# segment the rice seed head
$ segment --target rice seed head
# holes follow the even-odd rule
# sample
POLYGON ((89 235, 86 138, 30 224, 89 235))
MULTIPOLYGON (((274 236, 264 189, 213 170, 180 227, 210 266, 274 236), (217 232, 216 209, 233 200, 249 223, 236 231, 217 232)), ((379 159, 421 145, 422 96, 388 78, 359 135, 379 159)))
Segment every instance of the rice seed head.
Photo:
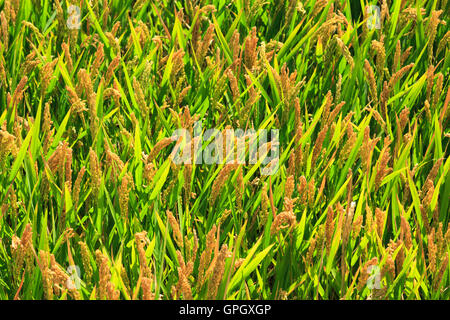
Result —
POLYGON ((28 81, 28 77, 27 76, 23 76, 14 91, 13 96, 11 100, 12 101, 12 105, 11 105, 8 103, 11 107, 15 105, 16 106, 20 103, 23 98, 24 93, 26 89, 26 87, 25 87, 28 81))
POLYGON ((427 194, 428 190, 432 185, 432 184, 436 178, 439 171, 439 169, 443 162, 444 158, 441 158, 437 160, 428 174, 426 180, 425 178, 425 182, 420 191, 421 198, 422 198, 427 194))
POLYGON ((212 207, 220 194, 221 189, 223 188, 230 175, 238 166, 237 164, 225 164, 225 165, 221 170, 216 178, 213 183, 209 200, 210 207, 211 205, 212 207))
POLYGON ((440 20, 439 18, 443 11, 444 10, 433 10, 431 13, 431 17, 429 17, 429 22, 426 31, 427 36, 428 40, 428 60, 430 64, 433 60, 433 51, 434 41, 436 36, 437 30, 438 25, 441 23, 445 24, 445 21, 440 20))
POLYGON ((29 75, 33 69, 41 63, 41 60, 38 58, 36 58, 36 51, 33 51, 27 55, 24 62, 21 67, 21 74, 25 75, 29 75))
POLYGON ((435 65, 434 67, 431 63, 427 70, 427 80, 426 95, 426 99, 427 101, 431 101, 431 95, 434 82, 434 77, 435 65))
POLYGON ((355 239, 359 236, 362 226, 363 221, 363 217, 364 216, 360 215, 353 221, 352 230, 352 238, 355 239))
POLYGON ((73 63, 71 55, 69 45, 68 47, 67 43, 63 42, 61 45, 62 49, 63 49, 65 58, 67 63, 67 66, 69 73, 72 73, 73 67, 73 63))
POLYGON ((378 236, 382 239, 384 231, 386 216, 386 212, 385 212, 378 208, 376 208, 375 211, 376 228, 378 236))
POLYGON ((400 113, 400 132, 404 132, 403 131, 408 123, 409 123, 409 110, 406 106, 400 113))
POLYGON ((83 177, 86 171, 85 167, 83 166, 80 170, 78 174, 74 185, 73 192, 73 199, 74 207, 77 208, 78 208, 79 197, 81 189, 81 185, 83 177))
POLYGON ((321 125, 321 128, 323 128, 323 125, 329 122, 327 122, 331 107, 333 103, 333 99, 332 95, 331 90, 329 90, 325 98, 324 110, 322 114, 323 120, 324 120, 321 125))
POLYGON ((238 100, 240 96, 240 91, 238 86, 238 82, 236 77, 231 69, 228 69, 227 72, 228 79, 229 81, 233 99, 233 101, 235 104, 238 100))
POLYGON ((107 282, 106 291, 106 299, 109 300, 119 300, 120 296, 120 294, 119 290, 116 289, 114 284, 110 281, 107 282))
POLYGON ((366 222, 365 226, 368 233, 372 233, 372 232, 374 229, 374 223, 372 211, 366 202, 366 222))
POLYGON ((378 140, 373 141, 375 140, 370 139, 370 126, 367 126, 364 130, 364 137, 360 152, 361 164, 363 171, 369 171, 370 167, 372 153, 376 144, 378 140))
POLYGON ((392 170, 392 168, 387 167, 391 157, 389 150, 389 146, 391 142, 391 141, 388 136, 387 136, 384 141, 384 146, 382 150, 380 155, 380 159, 378 163, 376 175, 375 180, 375 191, 378 190, 379 186, 380 186, 382 181, 386 175, 388 175, 392 170))
POLYGON ((136 100, 145 119, 149 116, 149 111, 143 90, 139 82, 137 81, 136 77, 133 77, 133 80, 132 84, 136 100))
POLYGON ((8 20, 6 17, 4 10, 3 9, 0 13, 0 33, 2 36, 2 43, 5 50, 6 51, 8 51, 9 43, 8 21, 8 20))
POLYGON ((400 64, 401 66, 404 65, 404 64, 408 58, 410 53, 411 53, 412 49, 412 47, 408 47, 402 54, 400 60, 400 64))
MULTIPOLYGON (((7 84, 7 78, 6 74, 5 65, 4 59, 2 55, 0 55, 0 84, 2 84, 2 86, 6 86, 7 84)), ((8 101, 7 106, 11 105, 10 104, 8 101)))
POLYGON ((205 58, 208 53, 208 51, 214 40, 214 24, 210 23, 203 38, 204 39, 202 39, 198 41, 196 53, 199 65, 202 66, 204 65, 205 58))
POLYGON ((372 40, 371 45, 372 50, 374 50, 376 54, 376 66, 377 72, 380 78, 382 78, 384 73, 384 69, 386 58, 386 56, 384 44, 382 41, 372 40))
POLYGON ((447 269, 447 268, 449 261, 449 256, 448 252, 446 252, 442 264, 441 262, 441 267, 440 267, 438 272, 436 275, 433 286, 435 291, 438 291, 440 287, 443 277, 444 274, 447 269))
POLYGON ((296 98, 294 103, 295 107, 295 123, 296 127, 295 140, 295 150, 294 148, 295 155, 295 166, 296 174, 299 175, 302 165, 302 147, 300 143, 301 138, 303 134, 303 131, 301 119, 300 102, 298 98, 296 98))
POLYGON ((135 236, 135 240, 139 257, 140 271, 143 277, 153 278, 152 277, 151 271, 148 265, 145 253, 145 244, 151 243, 150 242, 147 236, 147 232, 145 231, 141 231, 143 232, 136 233, 135 236))
POLYGON ((101 182, 102 175, 101 166, 96 153, 92 148, 90 148, 89 157, 91 176, 90 183, 92 191, 93 198, 96 199, 98 198, 99 190, 100 190, 101 182))
POLYGON ((442 258, 446 248, 445 246, 445 242, 443 232, 443 226, 442 222, 440 222, 437 229, 436 236, 437 254, 440 260, 442 258))
POLYGON ((424 207, 425 208, 429 208, 432 200, 433 195, 435 190, 434 183, 430 180, 428 180, 429 184, 429 187, 427 188, 427 192, 422 200, 422 204, 424 207))
POLYGON ((269 213, 269 209, 268 211, 270 201, 268 195, 268 190, 267 183, 264 183, 262 188, 261 195, 261 201, 259 213, 260 221, 260 225, 263 226, 266 224, 268 215, 269 213))
POLYGON ((342 149, 340 152, 339 162, 340 168, 345 163, 353 148, 356 142, 357 138, 357 136, 353 129, 353 125, 351 121, 350 120, 346 126, 346 130, 347 140, 342 149))
POLYGON ((95 56, 94 62, 93 62, 90 70, 91 72, 91 77, 95 82, 95 78, 96 80, 100 68, 104 60, 104 46, 102 42, 100 42, 97 47, 97 50, 95 56))
POLYGON ((337 102, 340 102, 341 100, 342 82, 342 75, 343 74, 339 73, 338 78, 338 80, 336 84, 336 90, 335 99, 333 99, 337 102))
POLYGON ((66 86, 66 89, 69 95, 69 100, 71 105, 71 109, 78 114, 79 114, 83 121, 84 123, 84 117, 83 112, 88 110, 85 106, 85 101, 82 100, 78 95, 75 90, 68 86, 66 86))
POLYGON ((427 234, 429 234, 431 229, 431 228, 428 217, 427 209, 421 204, 420 207, 421 214, 422 218, 427 234))
POLYGON ((90 252, 88 247, 86 243, 82 241, 77 242, 79 243, 82 260, 84 270, 86 285, 90 285, 93 273, 93 269, 90 260, 90 252))
POLYGON ((65 151, 64 165, 65 179, 65 183, 67 184, 69 192, 72 190, 72 152, 73 154, 72 148, 69 147, 67 141, 64 145, 65 151))
POLYGON ((34 268, 34 249, 32 241, 32 237, 33 233, 32 228, 29 222, 25 227, 24 231, 21 238, 14 235, 12 239, 11 250, 14 263, 13 266, 13 274, 15 279, 19 279, 22 267, 25 267, 25 271, 31 274, 34 268))
POLYGON ((218 289, 222 281, 223 275, 224 274, 226 258, 228 258, 230 255, 227 244, 224 244, 218 254, 212 277, 208 285, 208 291, 207 295, 208 299, 216 299, 218 289))
POLYGON ((335 122, 334 121, 336 117, 340 112, 342 108, 346 103, 345 101, 341 101, 340 103, 335 106, 335 107, 331 112, 328 118, 327 123, 329 126, 331 123, 331 131, 330 136, 333 136, 334 131, 333 127, 335 124, 335 122))
POLYGON ((436 108, 442 93, 443 83, 444 77, 442 73, 438 73, 437 78, 436 86, 435 89, 432 102, 432 107, 435 108, 436 108))
POLYGON ((294 190, 295 186, 294 177, 295 176, 292 175, 288 176, 285 182, 285 197, 290 198, 291 200, 294 190))
POLYGON ((130 190, 130 185, 131 185, 130 181, 131 177, 128 173, 123 176, 123 177, 120 184, 118 189, 119 195, 119 204, 122 216, 123 217, 125 222, 129 221, 128 220, 128 206, 130 190))
POLYGON ((258 39, 256 35, 256 27, 253 27, 250 33, 246 39, 245 42, 244 61, 247 68, 251 71, 252 71, 256 64, 257 58, 257 49, 256 51, 258 39))
POLYGON ((212 229, 209 231, 206 237, 206 243, 205 248, 201 255, 199 265, 198 271, 197 286, 197 291, 201 288, 203 284, 206 279, 205 278, 206 269, 210 263, 211 262, 212 254, 213 251, 215 246, 216 239, 215 235, 216 231, 216 227, 217 226, 213 225, 212 229))
POLYGON ((238 174, 236 180, 236 185, 235 189, 236 193, 236 198, 237 206, 238 210, 243 210, 243 197, 245 193, 244 177, 243 172, 243 167, 240 167, 236 170, 238 170, 238 174))
MULTIPOLYGON (((383 87, 382 91, 380 95, 380 107, 381 111, 386 118, 387 115, 387 103, 389 99, 390 95, 390 90, 387 81, 383 81, 383 87)), ((379 115, 378 112, 374 112, 374 115, 377 121, 380 122, 383 129, 384 131, 386 126, 383 120, 379 115)))
POLYGON ((49 268, 50 257, 49 256, 48 252, 44 251, 45 250, 40 250, 39 253, 39 258, 40 262, 39 266, 41 271, 44 291, 45 297, 45 299, 49 300, 53 300, 54 296, 53 287, 52 272, 49 268))
POLYGON ((450 221, 447 227, 447 230, 444 237, 445 241, 445 244, 448 246, 450 246, 450 221))
POLYGON ((432 228, 431 232, 428 235, 428 258, 429 264, 428 262, 428 267, 431 273, 433 273, 436 271, 437 255, 437 247, 434 241, 435 235, 435 228, 432 228))
POLYGON ((161 150, 165 148, 173 142, 175 140, 171 137, 166 137, 168 138, 164 138, 156 143, 149 155, 147 160, 148 162, 152 162, 160 152, 161 150))
POLYGON ((183 173, 184 175, 184 186, 183 186, 185 190, 185 202, 188 203, 192 195, 191 193, 191 189, 192 171, 192 165, 190 164, 185 164, 183 173))
POLYGON ((386 257, 386 260, 382 270, 382 274, 384 275, 388 274, 393 278, 391 279, 395 279, 395 263, 393 259, 391 254, 388 253, 386 257))
MULTIPOLYGON (((116 153, 112 152, 107 142, 105 142, 105 162, 106 168, 110 168, 111 172, 111 179, 114 183, 118 181, 123 170, 125 166, 125 165, 118 155, 116 153)), ((125 172, 125 176, 130 174, 126 173, 125 172)), ((123 132, 122 132, 125 136, 127 134, 123 132)), ((132 181, 127 181, 130 182, 132 181)))
POLYGON ((117 68, 119 66, 120 60, 120 55, 116 55, 114 59, 110 63, 106 72, 105 81, 105 85, 108 85, 114 74, 114 72, 117 68))
MULTIPOLYGON (((278 214, 277 214, 271 226, 271 235, 273 235, 279 232, 280 230, 288 228, 291 230, 296 224, 296 218, 295 214, 291 211, 284 211, 278 214)), ((287 198, 285 198, 286 202, 287 198)))
POLYGON ((347 62, 350 66, 353 71, 355 64, 350 52, 348 48, 340 38, 336 36, 335 38, 338 46, 341 50, 342 54, 347 62))
POLYGON ((398 40, 396 45, 395 52, 393 60, 392 68, 391 69, 391 73, 394 74, 397 70, 400 63, 401 53, 401 44, 400 40, 398 40))
POLYGON ((436 57, 438 57, 439 53, 445 48, 446 48, 448 44, 450 41, 450 31, 446 31, 448 32, 440 39, 436 53, 436 57))
POLYGON ((378 259, 379 258, 375 257, 365 263, 362 268, 359 274, 359 281, 357 287, 358 291, 362 291, 365 286, 367 285, 367 281, 369 277, 368 267, 376 265, 378 264, 378 259))
POLYGON ((315 198, 315 178, 312 178, 308 184, 307 186, 307 190, 308 204, 311 208, 313 206, 315 198))
POLYGON ((173 232, 174 238, 175 241, 180 248, 183 248, 183 240, 180 228, 178 223, 176 219, 170 210, 167 210, 166 212, 168 219, 169 223, 171 226, 173 232))
POLYGON ((306 261, 307 265, 310 266, 311 266, 312 261, 314 252, 317 244, 317 233, 314 238, 313 236, 310 240, 310 243, 307 254, 306 261))
POLYGON ((142 299, 145 300, 153 300, 155 299, 155 295, 152 291, 152 281, 150 278, 146 277, 142 277, 141 283, 143 294, 142 299))
POLYGON ((320 0, 316 1, 313 8, 312 17, 313 18, 319 14, 325 8, 328 3, 328 1, 326 0, 320 0))
POLYGON ((53 77, 54 70, 59 58, 57 58, 45 64, 42 69, 41 69, 39 74, 41 86, 41 91, 42 95, 45 95, 47 89, 49 84, 53 77))
POLYGON ((328 125, 325 125, 321 131, 319 133, 315 142, 311 163, 311 167, 314 167, 317 159, 322 149, 323 143, 327 134, 328 130, 328 125))
POLYGON ((389 89, 389 92, 391 92, 394 87, 394 86, 408 71, 414 67, 414 63, 412 63, 408 65, 401 68, 400 70, 393 74, 389 81, 388 85, 389 89))
POLYGON ((78 73, 79 84, 76 89, 77 95, 80 97, 83 89, 87 98, 87 103, 89 108, 90 128, 92 137, 96 137, 98 131, 98 127, 99 121, 97 114, 96 99, 96 94, 94 91, 92 82, 91 77, 85 69, 80 69, 78 73))
POLYGON ((59 294, 59 293, 62 289, 67 288, 69 293, 73 299, 78 300, 82 299, 81 298, 80 294, 76 288, 72 288, 68 287, 68 284, 71 280, 69 276, 56 261, 54 255, 50 253, 50 268, 52 272, 53 276, 53 282, 55 294, 59 294))
POLYGON ((402 214, 401 216, 401 239, 405 245, 407 249, 410 249, 412 245, 412 239, 410 226, 406 219, 402 214))
POLYGON ((325 235, 327 252, 329 253, 331 248, 331 245, 335 228, 334 217, 334 213, 333 209, 329 206, 327 210, 327 215, 325 229, 325 235))
POLYGON ((347 245, 350 234, 352 229, 354 212, 355 212, 356 204, 355 202, 350 202, 349 207, 347 210, 347 213, 343 228, 342 235, 342 240, 344 248, 347 245))
POLYGON ((10 153, 14 156, 16 156, 18 149, 16 141, 16 137, 8 132, 0 129, 0 165, 2 165, 6 159, 6 158, 10 153))
POLYGON ((240 61, 238 61, 239 59, 241 49, 240 46, 240 42, 239 37, 240 39, 240 34, 237 29, 235 29, 232 36, 230 40, 230 44, 229 46, 231 50, 233 59, 233 63, 235 67, 234 70, 236 73, 238 66, 239 68, 240 61))
POLYGON ((321 248, 322 251, 325 244, 325 225, 323 224, 321 225, 320 225, 316 235, 317 244, 316 245, 317 248, 321 248))
POLYGON ((307 192, 306 188, 307 184, 306 178, 303 176, 301 176, 297 185, 297 189, 299 196, 299 201, 301 205, 304 205, 306 202, 307 196, 307 192))
POLYGON ((424 107, 426 116, 428 121, 431 121, 431 115, 430 104, 428 100, 425 100, 424 107))

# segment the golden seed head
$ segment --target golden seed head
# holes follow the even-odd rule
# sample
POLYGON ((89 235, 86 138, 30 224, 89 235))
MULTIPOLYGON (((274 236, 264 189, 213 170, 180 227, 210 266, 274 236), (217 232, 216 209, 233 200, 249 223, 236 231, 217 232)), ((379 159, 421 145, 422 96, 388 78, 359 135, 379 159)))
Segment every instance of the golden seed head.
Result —
POLYGON ((213 274, 208 286, 208 293, 207 295, 208 299, 216 299, 217 293, 217 291, 222 280, 225 269, 225 264, 226 258, 228 258, 230 254, 227 244, 224 244, 218 254, 214 268, 213 274))
POLYGON ((321 131, 319 133, 315 142, 311 163, 311 166, 314 167, 317 159, 322 149, 322 146, 328 131, 328 125, 325 125, 321 131))
POLYGON ((140 268, 141 274, 145 277, 152 278, 152 275, 150 269, 148 265, 146 256, 145 251, 145 245, 149 243, 151 243, 150 242, 147 236, 147 232, 145 231, 141 231, 143 232, 136 233, 135 236, 135 240, 139 257, 140 268))
POLYGON ((429 263, 428 266, 430 270, 433 274, 436 270, 437 257, 438 249, 434 241, 435 235, 435 230, 433 227, 431 231, 428 235, 428 259, 429 263))
POLYGON ((206 237, 206 245, 204 250, 201 255, 199 265, 198 271, 197 288, 201 288, 205 280, 205 273, 207 268, 211 261, 212 255, 212 253, 215 247, 216 238, 215 235, 216 231, 216 227, 217 226, 213 225, 212 229, 209 231, 206 237))
POLYGON ((79 243, 82 260, 85 275, 85 279, 87 284, 91 284, 90 283, 93 273, 93 269, 90 260, 90 252, 88 247, 86 243, 82 241, 77 242, 79 243))
POLYGON ((376 208, 375 211, 375 217, 378 236, 381 238, 383 237, 384 229, 385 226, 386 212, 385 212, 378 208, 376 208))
POLYGON ((101 166, 96 153, 91 147, 90 149, 89 156, 91 179, 91 185, 92 193, 95 200, 98 196, 99 190, 100 190, 101 182, 102 175, 101 166))
POLYGON ((360 269, 359 278, 359 282, 357 287, 358 291, 361 291, 367 284, 367 283, 369 276, 368 268, 371 266, 377 265, 378 263, 378 258, 374 257, 374 258, 366 262, 362 268, 360 269))
POLYGON ((335 228, 334 219, 334 213, 333 209, 329 206, 327 210, 327 217, 325 227, 325 233, 326 245, 328 252, 330 252, 331 246, 332 241, 335 228))
POLYGON ((155 296, 153 292, 152 291, 152 283, 151 279, 146 277, 142 277, 142 281, 141 283, 143 294, 143 300, 154 300, 155 298, 155 296))
POLYGON ((128 221, 128 207, 130 188, 131 184, 130 182, 131 178, 129 174, 125 174, 122 179, 118 189, 119 193, 119 204, 122 215, 124 219, 124 221, 128 221))
POLYGON ((110 270, 108 264, 108 259, 101 251, 97 249, 95 253, 97 262, 97 264, 99 267, 99 272, 98 270, 99 276, 98 298, 102 300, 107 298, 107 293, 111 288, 108 291, 108 283, 110 282, 111 276, 110 270))
POLYGON ((412 245, 412 241, 411 232, 410 226, 405 217, 402 214, 401 219, 401 238, 407 249, 410 249, 412 245))
POLYGON ((446 251, 445 256, 441 264, 441 266, 435 278, 434 283, 434 290, 438 291, 440 287, 441 281, 442 283, 443 276, 447 268, 449 261, 449 253, 447 252, 446 251))
POLYGON ((361 230, 363 221, 363 216, 361 215, 354 220, 352 228, 352 238, 355 239, 357 238, 361 230))
POLYGON ((176 219, 170 210, 167 210, 166 212, 168 219, 170 225, 173 231, 174 240, 180 248, 183 248, 183 239, 179 225, 176 219))

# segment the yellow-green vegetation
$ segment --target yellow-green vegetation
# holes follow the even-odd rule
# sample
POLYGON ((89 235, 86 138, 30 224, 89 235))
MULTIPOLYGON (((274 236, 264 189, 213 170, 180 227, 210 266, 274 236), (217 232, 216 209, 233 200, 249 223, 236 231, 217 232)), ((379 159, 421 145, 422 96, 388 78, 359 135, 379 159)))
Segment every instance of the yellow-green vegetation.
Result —
POLYGON ((379 0, 379 29, 364 8, 378 1, 314 0, 265 1, 255 0, 170 1, 94 0, 0 0, 0 299, 450 299, 449 155, 449 4, 443 0, 379 0), (261 164, 174 164, 169 156, 176 143, 170 136, 180 127, 192 132, 194 121, 202 121, 203 129, 279 129, 279 170, 271 176, 260 175, 261 164))

